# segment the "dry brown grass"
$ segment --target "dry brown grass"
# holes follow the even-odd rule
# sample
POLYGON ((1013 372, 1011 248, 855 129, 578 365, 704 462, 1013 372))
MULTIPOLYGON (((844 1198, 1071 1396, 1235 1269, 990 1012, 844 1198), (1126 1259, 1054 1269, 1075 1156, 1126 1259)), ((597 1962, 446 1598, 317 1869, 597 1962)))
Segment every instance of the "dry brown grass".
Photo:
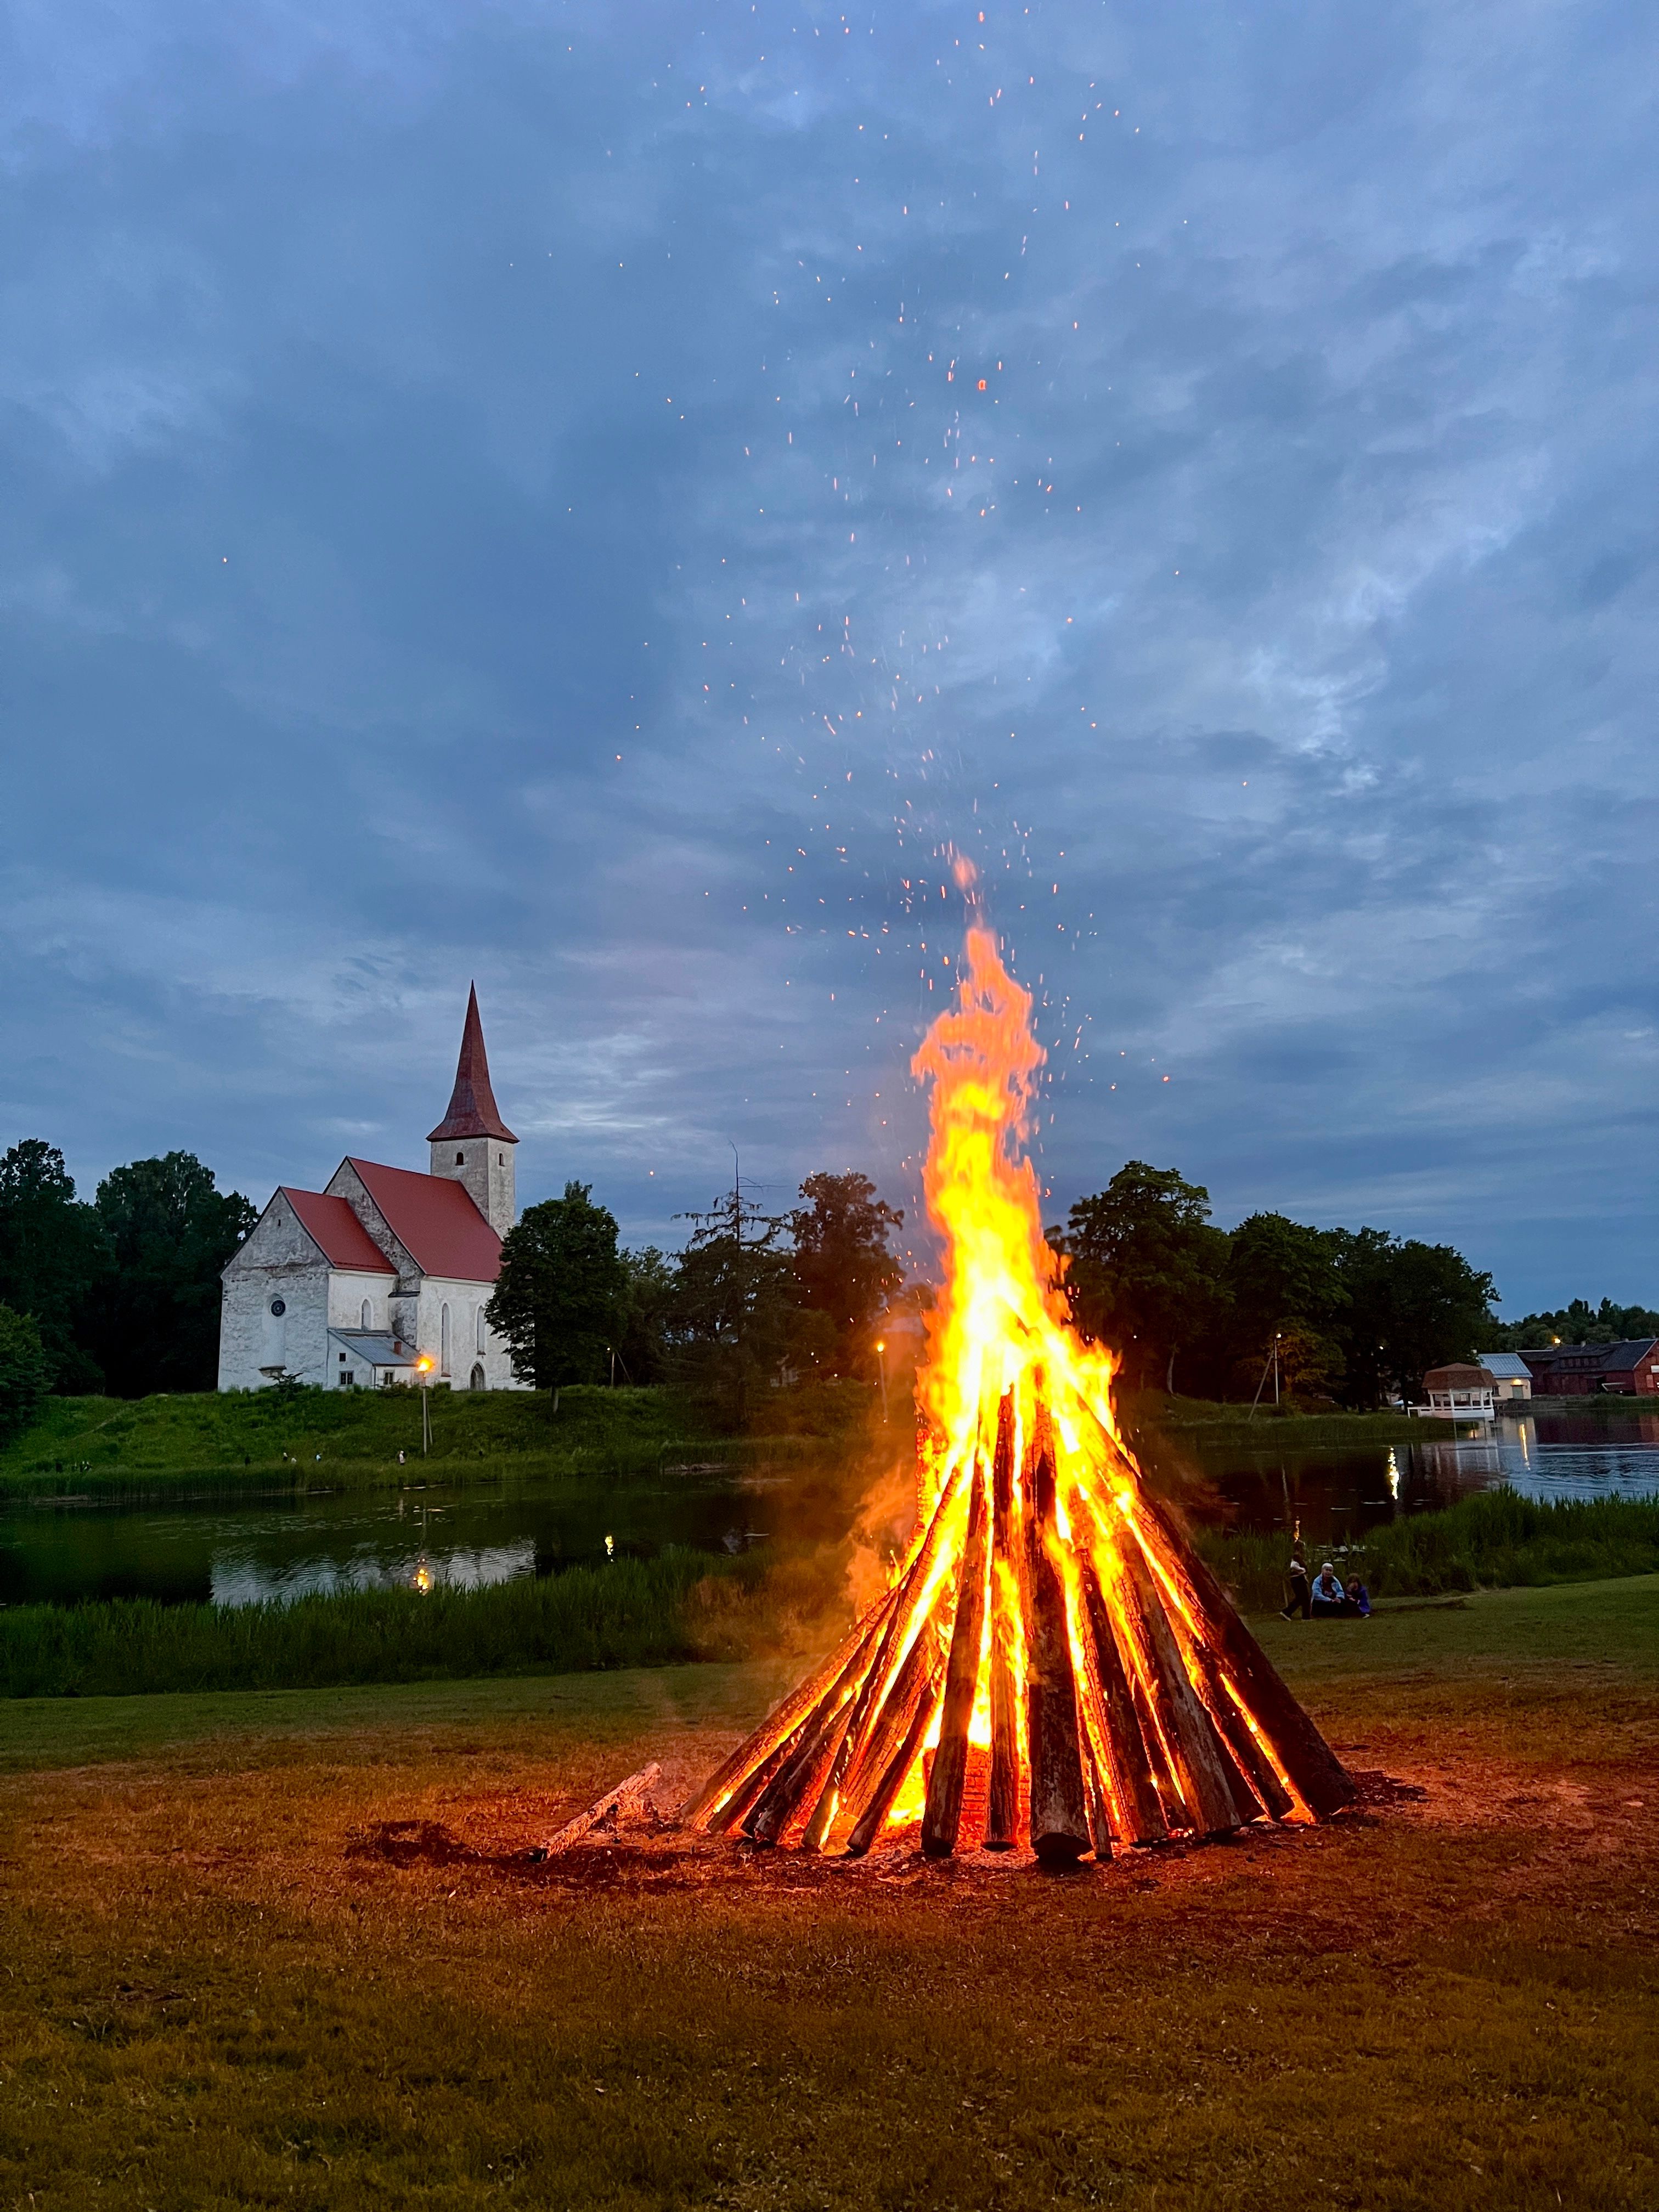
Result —
POLYGON ((1352 1632, 1272 1628, 1271 1638, 1351 1761, 1425 1790, 1349 1823, 1132 1861, 1062 1881, 975 1856, 934 1869, 894 1851, 854 1866, 680 1853, 667 1841, 538 1866, 518 1855, 573 1807, 649 1754, 689 1780, 776 1684, 776 1671, 738 1668, 241 1698, 106 1700, 0 1715, 3 1972, 0 1971, 0 2203, 46 2208, 389 2207, 1257 2207, 1287 2200, 1370 2208, 1650 2207, 1659 2199, 1654 1997, 1659 1878, 1659 1584, 1605 1585, 1569 1612, 1561 1592, 1524 1593, 1352 1632))

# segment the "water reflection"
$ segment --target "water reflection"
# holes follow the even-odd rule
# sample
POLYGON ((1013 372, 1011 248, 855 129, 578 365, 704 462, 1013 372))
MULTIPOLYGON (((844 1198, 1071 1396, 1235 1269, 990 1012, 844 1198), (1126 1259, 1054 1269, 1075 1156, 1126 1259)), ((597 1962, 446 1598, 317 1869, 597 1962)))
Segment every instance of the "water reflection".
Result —
POLYGON ((1504 1484, 1539 1500, 1659 1493, 1659 1413, 1615 1417, 1548 1415, 1503 1421, 1482 1436, 1395 1446, 1353 1446, 1303 1452, 1200 1446, 1199 1464, 1237 1526, 1261 1531, 1299 1528, 1310 1542, 1338 1545, 1397 1515, 1441 1509, 1478 1490, 1504 1484))

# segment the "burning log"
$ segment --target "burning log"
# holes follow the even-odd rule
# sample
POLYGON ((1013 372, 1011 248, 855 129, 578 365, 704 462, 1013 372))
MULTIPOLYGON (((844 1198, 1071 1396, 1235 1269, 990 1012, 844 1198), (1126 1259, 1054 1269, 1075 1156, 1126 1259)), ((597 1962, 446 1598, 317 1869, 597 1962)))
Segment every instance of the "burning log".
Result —
POLYGON ((1074 1861, 1091 1847, 1079 1734, 1077 1705, 1064 1584, 1052 1548, 1056 1546, 1056 1478, 1052 1434, 1047 1412, 1039 1401, 1029 1474, 1026 1557, 1029 1597, 1026 1709, 1030 1771, 1029 1827, 1032 1848, 1043 1863, 1063 1864, 1074 1861))
POLYGON ((948 1856, 954 1850, 959 1826, 969 1752, 969 1736, 981 1669, 988 1568, 988 1516, 984 1469, 975 1468, 968 1533, 947 1669, 940 1733, 927 1788, 921 1847, 928 1856, 948 1856))
POLYGON ((932 1624, 923 1626, 915 1648, 924 1656, 910 1696, 911 1708, 902 1741, 882 1769, 873 1791, 847 1840, 848 1856, 864 1856, 881 1832, 898 1794, 918 1759, 932 1719, 939 1692, 939 1643, 932 1624))
POLYGON ((794 1689, 711 1775, 680 1812, 681 1825, 693 1828, 708 1826, 709 1814, 723 1803, 728 1794, 771 1756, 779 1745, 819 1703, 841 1671, 878 1632, 897 1594, 890 1590, 872 1613, 864 1614, 823 1664, 794 1689))
POLYGON ((1085 1618, 1078 1638, 1083 1660, 1080 1702, 1117 1840, 1132 1846, 1165 1841, 1169 1832, 1127 1675, 1097 1576, 1091 1568, 1084 1574, 1082 1594, 1085 1618))
POLYGON ((1133 1587, 1144 1638, 1148 1698, 1197 1834, 1226 1833, 1257 1815, 1261 1808, 1252 1795, 1246 1796, 1214 1726, 1194 1692, 1159 1591, 1136 1544, 1125 1543, 1120 1554, 1127 1580, 1133 1587))
POLYGON ((1013 1646, 1016 1620, 1024 1616, 1023 1583, 1018 1566, 1020 1554, 1013 1528, 1014 1407, 1012 1392, 1006 1392, 1000 1401, 993 1474, 993 1607, 989 1692, 992 1747, 983 1848, 997 1851, 1012 1848, 1018 1832, 1019 1785, 1013 1646))
POLYGON ((1143 1488, 1136 1499, 1137 1509, 1162 1536, 1200 1640, 1210 1649, 1267 1741, 1285 1778, 1316 1815, 1328 1817, 1357 1802, 1358 1790, 1305 1710, 1299 1705, 1242 1620, 1214 1574, 1188 1543, 1164 1504, 1143 1488))
MULTIPOLYGON (((946 1528, 959 1496, 959 1480, 952 1479, 939 1496, 925 1537, 896 1587, 889 1595, 890 1609, 877 1656, 866 1677, 803 1837, 803 1847, 811 1851, 822 1849, 848 1796, 848 1784, 854 1768, 866 1770, 872 1729, 881 1727, 881 1715, 896 1686, 888 1678, 896 1655, 902 1650, 927 1595, 946 1528)), ((921 1644, 919 1635, 912 1647, 912 1657, 921 1644)))

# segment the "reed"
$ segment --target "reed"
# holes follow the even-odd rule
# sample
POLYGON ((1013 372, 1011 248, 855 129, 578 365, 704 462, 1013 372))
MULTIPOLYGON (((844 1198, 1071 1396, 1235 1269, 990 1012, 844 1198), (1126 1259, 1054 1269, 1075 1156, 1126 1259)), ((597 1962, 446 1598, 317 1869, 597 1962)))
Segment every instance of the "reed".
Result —
MULTIPOLYGON (((1528 1587, 1659 1571, 1659 1495, 1540 1502, 1503 1486, 1474 1494, 1441 1511, 1409 1516, 1367 1531, 1362 1540, 1345 1547, 1307 1547, 1306 1555, 1314 1571, 1328 1556, 1345 1575, 1358 1572, 1374 1597, 1430 1596, 1494 1587, 1528 1587)), ((1248 1612, 1284 1605, 1286 1536, 1200 1528, 1196 1546, 1248 1612)))
POLYGON ((556 1673, 743 1657, 763 1648, 789 1648, 810 1626, 832 1594, 824 1571, 809 1563, 766 1563, 754 1553, 729 1561, 672 1549, 649 1560, 628 1559, 474 1589, 383 1590, 337 1594, 234 1607, 128 1600, 0 1609, 0 1694, 17 1698, 190 1691, 286 1689, 508 1674, 556 1673))

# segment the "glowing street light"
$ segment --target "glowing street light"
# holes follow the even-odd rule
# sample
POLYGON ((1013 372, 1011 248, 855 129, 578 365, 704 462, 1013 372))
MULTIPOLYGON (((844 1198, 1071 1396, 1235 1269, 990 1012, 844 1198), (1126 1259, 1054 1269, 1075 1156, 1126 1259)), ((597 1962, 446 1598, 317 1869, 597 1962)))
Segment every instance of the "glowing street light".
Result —
POLYGON ((885 1344, 884 1340, 878 1340, 874 1347, 878 1354, 884 1425, 887 1424, 889 1417, 887 1385, 884 1361, 885 1344))
POLYGON ((428 1455, 430 1444, 429 1378, 434 1364, 430 1355, 419 1355, 415 1363, 416 1370, 420 1376, 422 1414, 422 1455, 428 1455))

